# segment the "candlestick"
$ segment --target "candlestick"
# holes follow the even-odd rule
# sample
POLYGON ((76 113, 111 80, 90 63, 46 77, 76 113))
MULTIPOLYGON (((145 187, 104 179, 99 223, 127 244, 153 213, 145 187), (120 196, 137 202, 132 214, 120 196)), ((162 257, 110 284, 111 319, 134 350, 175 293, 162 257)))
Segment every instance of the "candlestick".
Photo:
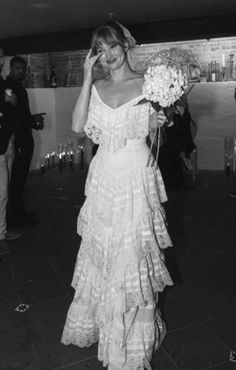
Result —
POLYGON ((230 166, 230 162, 227 162, 225 168, 225 172, 226 176, 230 176, 231 169, 230 166))
POLYGON ((45 157, 45 161, 47 162, 47 167, 49 171, 50 168, 50 156, 48 153, 45 157))
POLYGON ((66 154, 67 153, 63 152, 63 158, 64 166, 66 167, 67 166, 66 159, 66 154))
POLYGON ((84 167, 84 162, 83 164, 84 160, 84 153, 83 146, 81 146, 80 149, 80 169, 83 169, 84 167))
POLYGON ((73 168, 73 154, 71 151, 70 156, 70 161, 69 159, 70 168, 73 168))
POLYGON ((55 152, 53 152, 52 154, 51 152, 52 164, 52 168, 55 168, 55 152))
POLYGON ((75 163, 78 164, 80 160, 80 148, 79 145, 75 153, 75 163))
POLYGON ((60 152, 59 157, 59 172, 62 172, 63 168, 62 155, 60 152))
POLYGON ((72 172, 73 170, 73 161, 70 157, 69 162, 69 166, 72 172))

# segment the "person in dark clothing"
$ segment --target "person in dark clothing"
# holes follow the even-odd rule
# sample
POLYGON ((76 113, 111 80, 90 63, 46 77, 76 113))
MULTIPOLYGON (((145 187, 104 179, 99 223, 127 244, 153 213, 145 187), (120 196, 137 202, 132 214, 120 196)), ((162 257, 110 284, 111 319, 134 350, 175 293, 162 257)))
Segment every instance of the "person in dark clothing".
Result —
POLYGON ((190 159, 190 155, 196 147, 193 141, 191 130, 191 116, 188 107, 187 102, 181 100, 176 104, 176 109, 173 116, 173 124, 165 128, 163 143, 160 148, 159 156, 158 161, 159 165, 164 181, 166 185, 173 185, 183 182, 183 160, 180 154, 183 154, 188 159, 190 159))
MULTIPOLYGON (((17 103, 16 95, 12 93, 12 91, 6 89, 6 85, 4 81, 0 75, 0 256, 10 253, 10 249, 7 240, 9 239, 13 240, 19 238, 20 234, 13 231, 7 231, 6 214, 6 210, 8 198, 8 189, 14 155, 14 149, 13 145, 14 139, 14 133, 16 122, 16 111, 15 107, 17 103)), ((4 64, 0 63, 0 73, 4 64)))
POLYGON ((4 154, 6 151, 8 146, 9 140, 14 130, 15 116, 13 106, 15 106, 17 102, 16 96, 12 94, 10 93, 12 92, 6 93, 5 90, 6 90, 6 86, 5 82, 0 75, 0 155, 4 154))
POLYGON ((30 111, 28 95, 26 90, 23 86, 23 83, 26 73, 27 62, 22 58, 18 56, 11 58, 10 65, 10 73, 6 79, 6 85, 17 95, 17 103, 16 107, 17 113, 17 126, 15 132, 15 155, 13 163, 12 174, 10 185, 9 210, 9 223, 16 226, 33 226, 37 224, 37 221, 32 218, 32 213, 26 211, 23 203, 25 185, 29 170, 34 150, 34 142, 32 133, 32 129, 41 130, 44 126, 42 114, 38 114, 32 115, 30 111))

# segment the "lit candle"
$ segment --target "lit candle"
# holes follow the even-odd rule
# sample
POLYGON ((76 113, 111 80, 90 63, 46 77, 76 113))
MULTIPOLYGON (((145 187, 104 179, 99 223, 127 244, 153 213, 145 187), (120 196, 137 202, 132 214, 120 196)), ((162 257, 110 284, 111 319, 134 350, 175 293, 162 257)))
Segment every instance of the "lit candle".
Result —
POLYGON ((222 59, 222 66, 224 69, 225 65, 225 55, 223 52, 222 59))
POLYGON ((41 173, 44 174, 45 173, 45 169, 43 164, 41 164, 41 173))

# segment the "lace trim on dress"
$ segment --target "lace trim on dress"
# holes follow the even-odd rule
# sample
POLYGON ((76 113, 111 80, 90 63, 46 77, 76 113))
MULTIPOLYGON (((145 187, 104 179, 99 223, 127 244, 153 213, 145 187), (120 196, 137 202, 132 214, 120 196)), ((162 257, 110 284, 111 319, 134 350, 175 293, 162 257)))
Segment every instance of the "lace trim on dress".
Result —
POLYGON ((142 96, 135 98, 116 109, 113 109, 103 103, 98 94, 95 87, 93 85, 88 114, 88 118, 84 130, 88 137, 93 140, 94 143, 104 146, 109 151, 115 152, 120 149, 125 147, 127 140, 145 138, 149 133, 149 118, 151 107, 152 106, 148 103, 138 105, 138 101, 141 100, 142 96))
POLYGON ((89 138, 92 139, 95 144, 98 144, 103 142, 102 131, 100 128, 96 127, 96 125, 91 125, 86 127, 86 133, 89 138))

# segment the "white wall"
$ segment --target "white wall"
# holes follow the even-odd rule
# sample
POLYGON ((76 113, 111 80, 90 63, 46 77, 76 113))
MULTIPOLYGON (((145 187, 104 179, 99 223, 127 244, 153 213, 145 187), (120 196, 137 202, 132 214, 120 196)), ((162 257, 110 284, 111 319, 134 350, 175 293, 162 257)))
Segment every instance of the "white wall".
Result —
POLYGON ((198 148, 198 165, 200 169, 221 170, 224 168, 224 136, 236 136, 236 104, 234 100, 234 90, 236 86, 236 82, 215 82, 197 83, 191 91, 188 98, 191 113, 198 126, 197 136, 195 141, 198 148))
MULTIPOLYGON (((236 104, 234 100, 234 90, 236 86, 236 81, 233 82, 197 83, 191 91, 188 98, 191 113, 198 126, 198 131, 195 141, 198 148, 198 163, 199 169, 219 170, 223 170, 224 166, 224 136, 236 136, 236 104)), ((87 138, 79 136, 71 131, 71 118, 72 110, 80 90, 80 86, 79 87, 63 88, 52 89, 40 88, 28 90, 31 112, 34 113, 46 112, 45 121, 45 127, 43 131, 34 131, 35 145, 35 149, 31 169, 35 169, 39 167, 46 154, 56 151, 57 144, 65 144, 70 141, 73 141, 75 145, 79 144, 84 146, 85 152, 85 160, 88 164, 91 159, 92 142, 87 138)))
POLYGON ((81 88, 77 87, 68 88, 58 88, 53 90, 55 91, 56 111, 57 120, 56 139, 57 143, 64 143, 66 138, 74 142, 76 135, 71 129, 72 119, 72 111, 78 96, 81 88))
POLYGON ((56 122, 55 99, 55 95, 53 89, 37 88, 39 89, 28 89, 28 93, 30 105, 31 113, 47 113, 45 117, 45 125, 44 130, 41 131, 33 130, 35 145, 34 154, 31 165, 31 169, 38 168, 43 161, 46 154, 55 151, 56 145, 56 128, 57 122, 56 122))
POLYGON ((45 117, 45 128, 41 131, 32 130, 33 132, 35 143, 35 147, 34 154, 31 165, 31 169, 38 169, 44 161, 45 156, 49 153, 56 152, 58 144, 65 144, 72 141, 74 142, 74 148, 78 144, 83 145, 85 152, 84 160, 88 163, 91 159, 92 144, 90 140, 75 133, 71 129, 71 122, 72 110, 78 96, 81 87, 74 87, 72 88, 58 88, 54 89, 50 88, 46 88, 28 89, 29 100, 30 104, 31 113, 40 113, 44 112, 47 113, 45 117))

